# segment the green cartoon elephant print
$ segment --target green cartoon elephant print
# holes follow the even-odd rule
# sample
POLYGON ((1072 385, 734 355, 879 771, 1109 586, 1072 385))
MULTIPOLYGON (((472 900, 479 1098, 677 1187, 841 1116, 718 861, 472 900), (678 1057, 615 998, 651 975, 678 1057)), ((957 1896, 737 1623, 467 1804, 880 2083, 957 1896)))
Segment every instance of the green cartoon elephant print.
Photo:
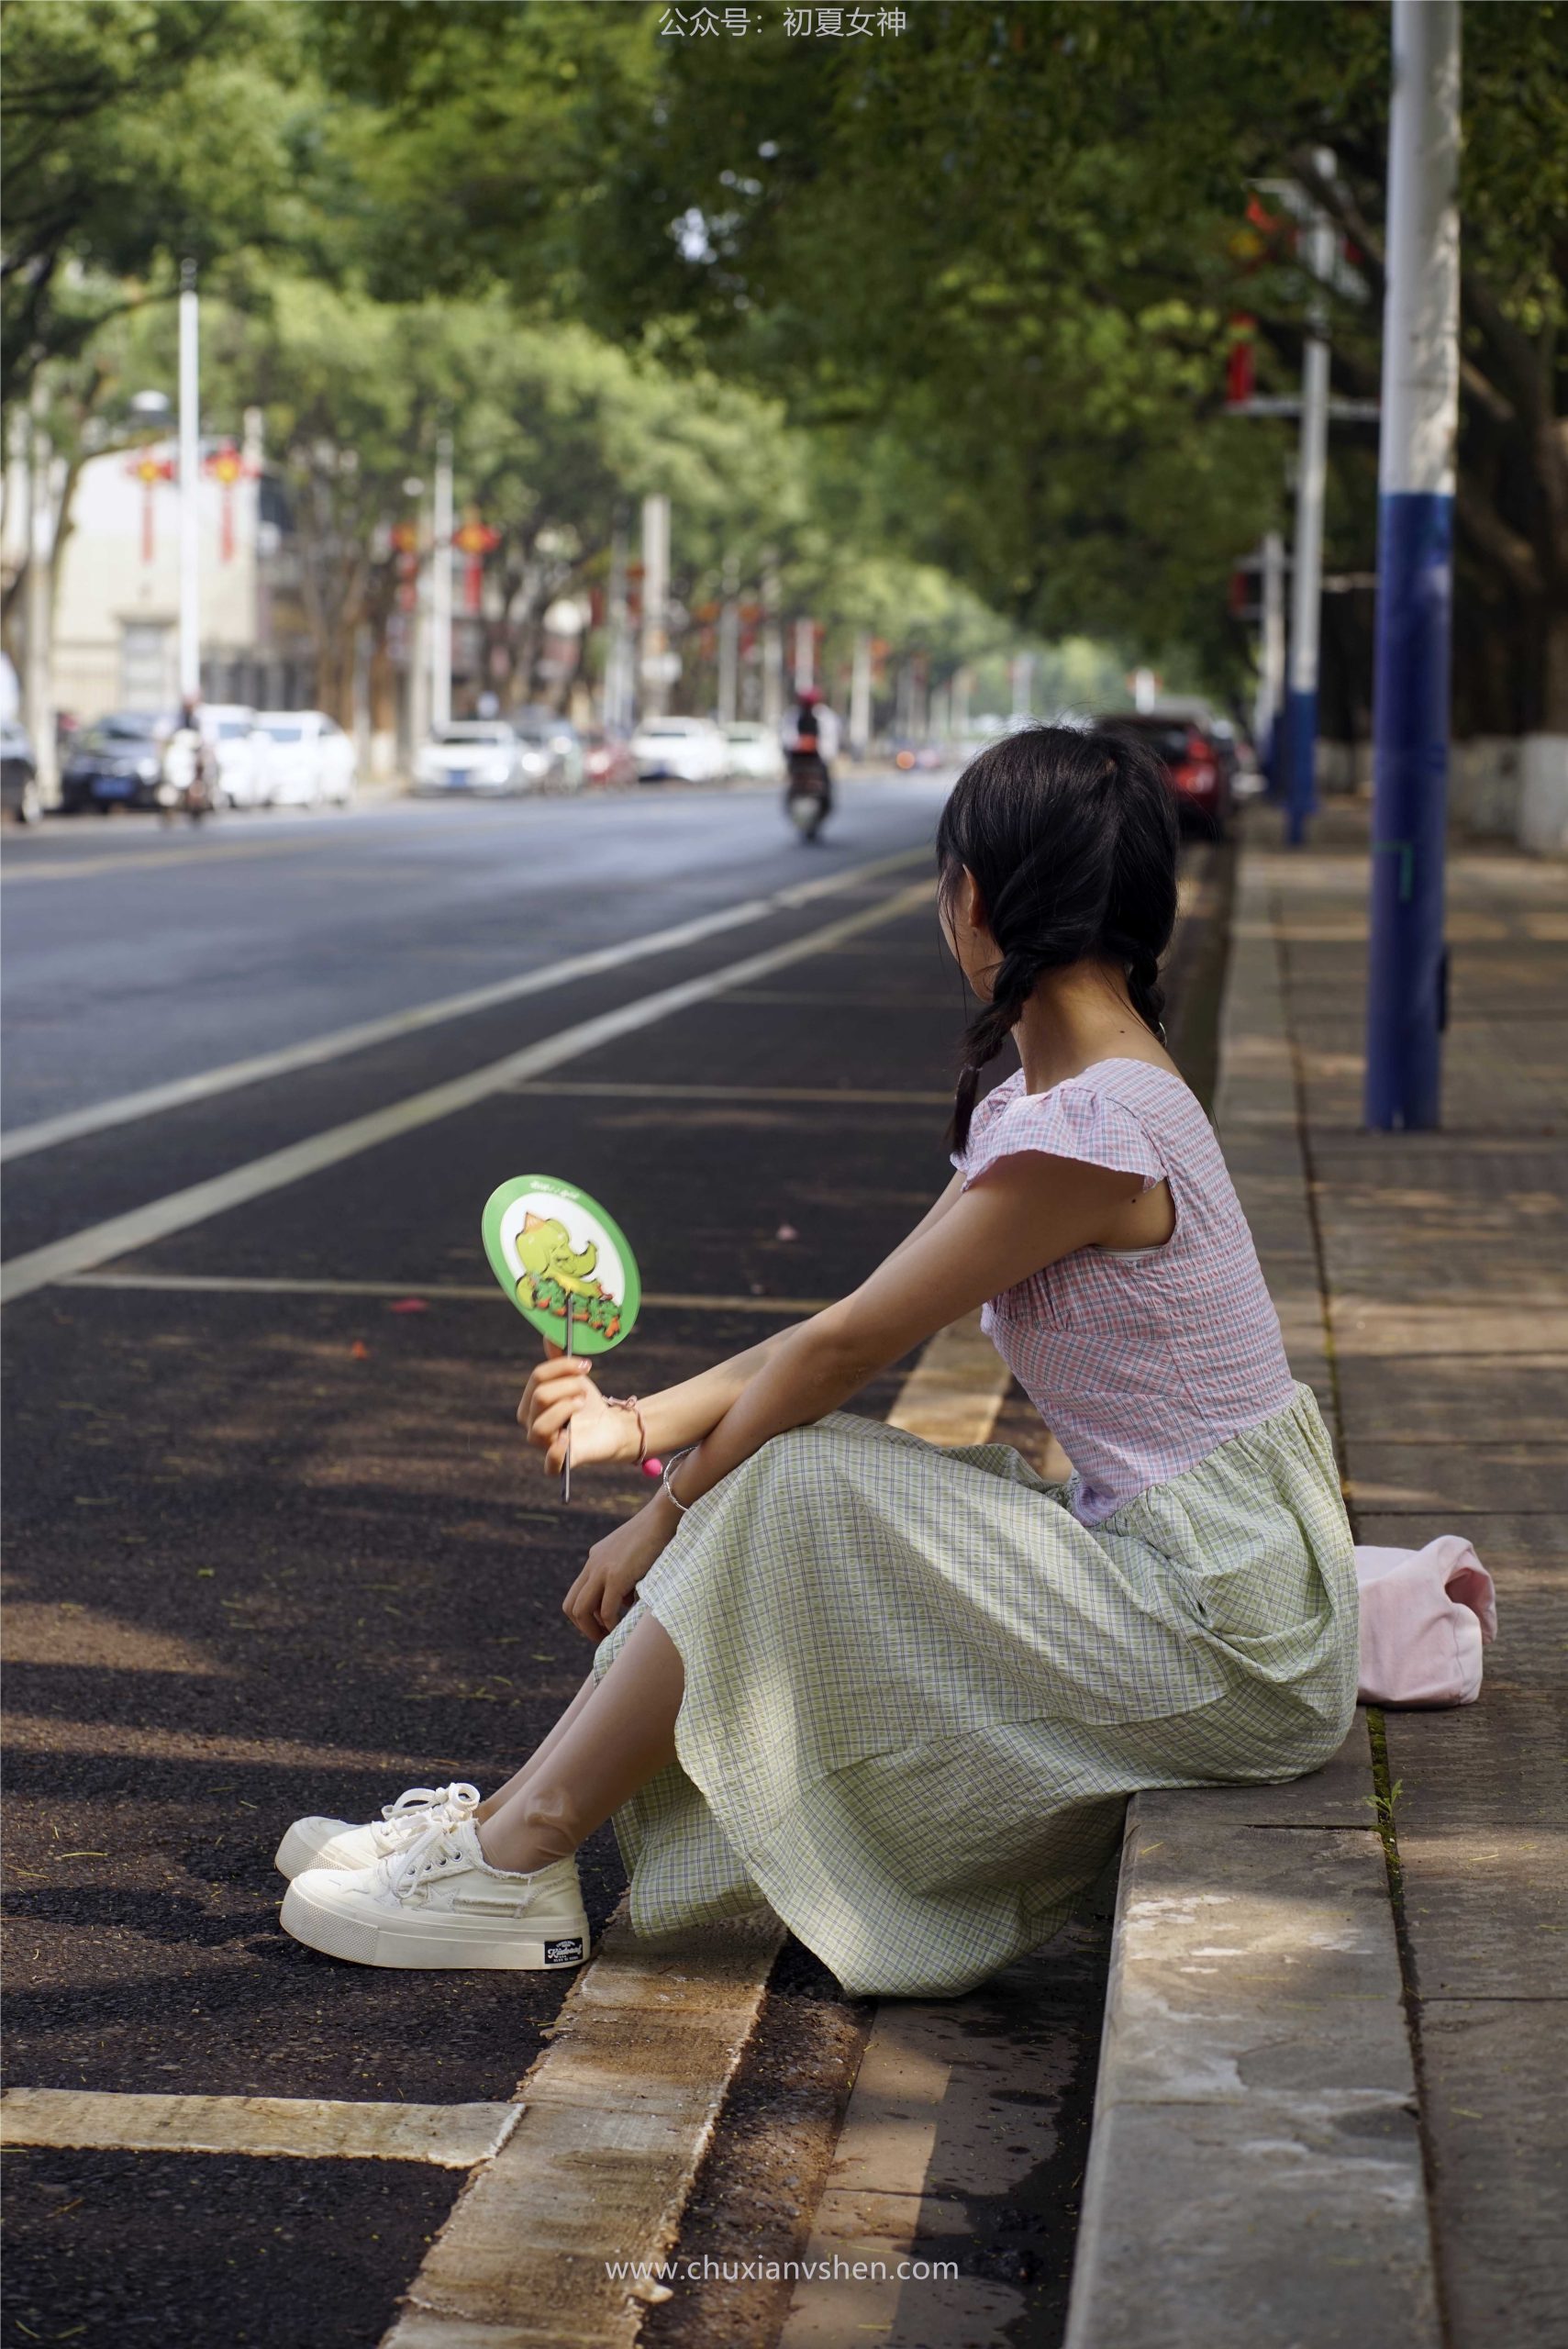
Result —
POLYGON ((515 1247, 522 1270, 517 1284, 517 1301, 524 1309, 530 1308, 563 1319, 570 1297, 573 1319, 609 1340, 620 1334, 620 1305, 593 1277, 598 1260, 598 1247, 591 1241, 575 1252, 565 1226, 560 1219, 528 1213, 516 1237, 515 1247))
POLYGON ((500 1286, 517 1309, 549 1343, 594 1355, 622 1342, 637 1322, 640 1302, 640 1279, 632 1252, 617 1224, 598 1203, 573 1185, 546 1174, 512 1177, 494 1189, 483 1210, 482 1230, 486 1254, 500 1286))

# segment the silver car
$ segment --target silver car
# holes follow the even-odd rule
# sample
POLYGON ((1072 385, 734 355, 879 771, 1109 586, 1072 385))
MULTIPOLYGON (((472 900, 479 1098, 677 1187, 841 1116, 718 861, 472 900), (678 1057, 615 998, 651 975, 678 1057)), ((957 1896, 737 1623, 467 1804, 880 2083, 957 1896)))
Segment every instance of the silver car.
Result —
POLYGON ((547 747, 521 739, 511 725, 501 719, 455 720, 439 730, 420 753, 416 763, 414 788, 421 796, 472 793, 486 796, 513 796, 547 787, 554 763, 547 747))

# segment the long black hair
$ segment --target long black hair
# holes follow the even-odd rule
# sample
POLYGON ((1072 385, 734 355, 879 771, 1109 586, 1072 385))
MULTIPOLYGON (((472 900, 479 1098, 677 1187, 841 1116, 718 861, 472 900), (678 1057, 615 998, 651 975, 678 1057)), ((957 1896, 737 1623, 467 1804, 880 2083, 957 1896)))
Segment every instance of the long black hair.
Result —
POLYGON ((990 998, 969 1025, 952 1120, 952 1145, 961 1151, 966 1143, 981 1072, 1002 1048, 1041 974, 1091 957, 1123 966, 1133 1008, 1153 1033, 1162 1034, 1159 964, 1176 920, 1179 834, 1173 791, 1158 757, 1132 733, 1038 725, 1015 730, 977 755, 961 775, 942 812, 937 837, 940 895, 944 907, 951 903, 966 868, 977 885, 984 918, 1001 952, 990 998))

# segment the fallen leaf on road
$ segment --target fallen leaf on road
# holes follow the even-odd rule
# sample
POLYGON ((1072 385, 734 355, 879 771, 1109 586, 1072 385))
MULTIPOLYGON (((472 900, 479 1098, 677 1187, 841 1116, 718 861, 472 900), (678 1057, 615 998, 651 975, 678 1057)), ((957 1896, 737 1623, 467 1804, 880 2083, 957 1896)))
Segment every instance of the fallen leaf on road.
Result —
POLYGON ((798 1230, 786 1222, 777 1228, 775 1237, 778 1241, 794 1241, 799 1238, 798 1230))
POLYGON ((359 1360, 368 1359, 370 1350, 363 1341, 356 1340, 350 1349, 351 1358, 359 1360))
POLYGON ((427 1301, 421 1298, 412 1297, 396 1300, 390 1303, 387 1309, 393 1313, 401 1314, 421 1313, 428 1309, 427 1301))

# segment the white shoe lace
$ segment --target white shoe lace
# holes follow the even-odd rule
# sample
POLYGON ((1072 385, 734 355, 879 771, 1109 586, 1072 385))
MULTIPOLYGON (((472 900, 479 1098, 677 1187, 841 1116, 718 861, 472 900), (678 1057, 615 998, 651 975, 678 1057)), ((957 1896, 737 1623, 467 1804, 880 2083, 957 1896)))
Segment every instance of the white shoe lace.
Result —
POLYGON ((452 1831, 453 1822, 436 1816, 404 1850, 390 1854, 379 1863, 379 1872, 385 1888, 401 1899, 409 1897, 428 1876, 439 1873, 450 1860, 465 1859, 452 1831))
MULTIPOLYGON (((429 1877, 442 1873, 450 1863, 457 1862, 466 1866, 473 1864, 458 1842, 454 1831, 462 1820, 436 1817, 403 1850, 386 1854, 376 1865, 382 1886, 398 1898, 406 1898, 429 1877)), ((551 1871, 549 1866, 517 1880, 529 1886, 551 1871)), ((559 1861, 550 1865, 558 1868, 568 1865, 559 1861)))
POLYGON ((468 1782, 454 1782, 442 1788, 416 1787, 407 1790, 394 1802, 382 1807, 383 1826, 373 1823, 373 1838, 384 1850, 400 1848, 410 1834, 417 1833, 437 1818, 454 1820, 476 1808, 481 1799, 478 1788, 468 1782))

